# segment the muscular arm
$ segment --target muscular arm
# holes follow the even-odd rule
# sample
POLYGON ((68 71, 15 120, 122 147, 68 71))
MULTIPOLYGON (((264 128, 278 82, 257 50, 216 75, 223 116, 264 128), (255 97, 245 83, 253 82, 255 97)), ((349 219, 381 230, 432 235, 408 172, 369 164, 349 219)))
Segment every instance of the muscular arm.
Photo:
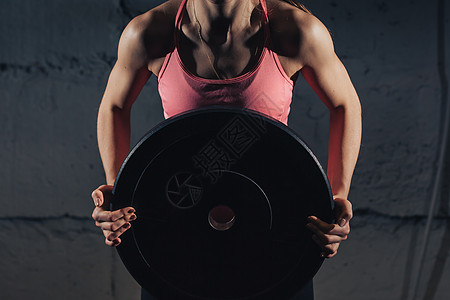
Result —
POLYGON ((345 68, 335 53, 333 43, 327 28, 314 16, 281 1, 272 1, 272 15, 268 16, 271 21, 271 36, 276 51, 288 76, 295 79, 300 72, 322 101, 329 108, 330 114, 329 148, 328 163, 328 176, 335 197, 346 199, 348 195, 352 176, 359 150, 361 134, 361 110, 358 97, 345 68))
POLYGON ((131 222, 137 218, 134 207, 127 207, 114 211, 109 211, 109 204, 112 193, 112 188, 121 165, 129 151, 130 145, 130 114, 132 106, 152 72, 158 74, 166 53, 172 45, 173 39, 173 27, 175 15, 179 4, 179 0, 173 0, 166 2, 144 14, 133 19, 124 30, 120 39, 118 49, 118 57, 109 78, 99 109, 97 131, 99 148, 106 175, 107 185, 103 185, 93 191, 92 197, 96 207, 93 212, 92 216, 97 226, 101 228, 105 237, 105 243, 110 246, 118 246, 121 242, 120 236, 131 227, 131 222))
POLYGON ((106 175, 107 184, 112 185, 123 161, 129 151, 130 143, 130 115, 131 107, 147 80, 150 78, 151 72, 148 67, 149 60, 144 42, 143 28, 140 28, 139 20, 133 20, 124 31, 119 42, 118 53, 118 58, 110 75, 99 109, 97 129, 98 144, 102 160, 106 175))
POLYGON ((129 150, 130 144, 130 117, 131 107, 151 73, 148 61, 147 50, 144 43, 144 28, 139 18, 133 20, 124 31, 119 42, 118 53, 118 58, 110 75, 104 95, 99 109, 97 129, 98 143, 101 156, 106 175, 107 185, 103 185, 93 191, 92 197, 96 206, 92 214, 97 226, 101 228, 105 238, 105 243, 110 246, 118 246, 121 242, 120 235, 131 227, 131 223, 136 217, 134 208, 127 207, 114 211, 109 211, 109 204, 112 192, 112 187, 120 167, 129 150))
POLYGON ((306 80, 330 111, 329 149, 327 173, 331 186, 335 203, 335 212, 336 224, 328 224, 313 216, 309 217, 307 226, 313 233, 313 239, 323 250, 322 256, 330 258, 336 255, 340 242, 346 239, 350 230, 349 221, 352 217, 352 205, 347 199, 353 173, 360 148, 361 130, 361 109, 358 97, 345 68, 335 53, 332 41, 328 31, 323 24, 312 15, 296 10, 291 16, 295 29, 290 31, 298 35, 289 46, 293 54, 287 60, 294 63, 288 65, 293 73, 299 70, 306 80))
POLYGON ((333 44, 326 28, 317 21, 310 25, 310 32, 303 36, 308 48, 304 56, 304 64, 301 72, 306 80, 329 109, 330 113, 329 148, 327 173, 332 189, 334 197, 347 199, 350 187, 351 180, 359 151, 361 135, 361 110, 358 97, 345 68, 334 52, 333 44))

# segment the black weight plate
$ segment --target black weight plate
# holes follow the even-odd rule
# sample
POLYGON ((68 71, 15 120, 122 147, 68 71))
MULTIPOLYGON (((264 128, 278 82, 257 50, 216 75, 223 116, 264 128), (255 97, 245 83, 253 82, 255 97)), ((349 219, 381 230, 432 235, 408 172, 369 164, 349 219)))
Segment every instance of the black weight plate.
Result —
POLYGON ((137 219, 133 221, 131 229, 122 235, 122 244, 116 248, 130 273, 146 290, 159 299, 289 299, 313 277, 321 265, 320 250, 311 239, 311 232, 305 228, 307 216, 313 215, 332 223, 333 200, 327 178, 313 153, 293 131, 283 124, 253 111, 227 107, 210 107, 181 114, 164 121, 147 133, 128 155, 116 178, 111 209, 133 206, 136 210, 137 219))

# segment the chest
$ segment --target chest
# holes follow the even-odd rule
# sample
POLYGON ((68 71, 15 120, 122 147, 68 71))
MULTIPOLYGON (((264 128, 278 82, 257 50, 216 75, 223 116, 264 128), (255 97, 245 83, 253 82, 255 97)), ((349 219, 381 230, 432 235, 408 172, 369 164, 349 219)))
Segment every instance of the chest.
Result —
POLYGON ((178 41, 179 54, 183 64, 194 75, 202 78, 213 79, 225 79, 234 78, 249 72, 255 68, 262 53, 264 42, 264 32, 262 28, 252 33, 244 32, 237 34, 222 36, 212 36, 207 39, 203 37, 201 32, 194 26, 182 26, 178 41))

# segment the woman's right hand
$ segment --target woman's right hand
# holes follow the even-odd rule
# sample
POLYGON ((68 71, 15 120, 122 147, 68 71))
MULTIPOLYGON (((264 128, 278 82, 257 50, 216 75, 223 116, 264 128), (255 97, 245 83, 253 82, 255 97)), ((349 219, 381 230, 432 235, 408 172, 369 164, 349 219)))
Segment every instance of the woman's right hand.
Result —
POLYGON ((105 244, 112 247, 118 246, 121 242, 120 236, 132 226, 130 222, 136 219, 135 210, 133 207, 127 207, 114 211, 110 211, 109 209, 113 186, 111 185, 102 185, 92 192, 92 198, 96 207, 92 213, 92 217, 95 221, 96 226, 102 229, 105 239, 105 244))

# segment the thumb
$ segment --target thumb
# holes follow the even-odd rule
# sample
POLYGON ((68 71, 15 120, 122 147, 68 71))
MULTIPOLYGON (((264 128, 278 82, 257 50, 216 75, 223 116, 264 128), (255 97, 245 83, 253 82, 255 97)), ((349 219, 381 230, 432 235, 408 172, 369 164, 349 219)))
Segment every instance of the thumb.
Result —
POLYGON ((102 185, 92 192, 92 197, 95 205, 98 207, 102 206, 105 202, 109 203, 109 198, 112 192, 112 190, 113 186, 106 185, 102 185))
POLYGON ((350 220, 353 216, 352 208, 352 204, 347 199, 336 197, 335 199, 334 197, 335 205, 335 215, 337 222, 337 223, 340 227, 344 227, 350 220))

